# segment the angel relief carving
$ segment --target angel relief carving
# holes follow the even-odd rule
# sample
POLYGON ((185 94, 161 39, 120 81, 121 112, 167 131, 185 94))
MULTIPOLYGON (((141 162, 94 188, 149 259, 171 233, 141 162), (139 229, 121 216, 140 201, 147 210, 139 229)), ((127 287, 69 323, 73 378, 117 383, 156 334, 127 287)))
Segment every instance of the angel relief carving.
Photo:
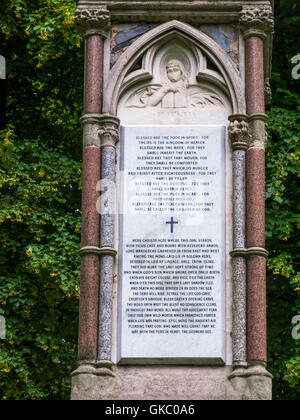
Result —
POLYGON ((167 62, 165 70, 165 76, 161 85, 149 85, 136 91, 127 102, 127 106, 131 108, 144 108, 148 107, 167 108, 224 108, 224 104, 222 100, 217 94, 210 92, 204 92, 198 85, 189 85, 189 76, 182 62, 177 59, 172 59, 167 62))

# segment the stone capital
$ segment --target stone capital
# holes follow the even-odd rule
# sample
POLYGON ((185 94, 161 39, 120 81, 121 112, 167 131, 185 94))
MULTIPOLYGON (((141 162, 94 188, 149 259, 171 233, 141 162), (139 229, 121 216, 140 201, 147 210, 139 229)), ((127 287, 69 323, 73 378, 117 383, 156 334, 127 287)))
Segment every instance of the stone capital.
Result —
POLYGON ((119 118, 113 116, 108 114, 103 114, 100 118, 100 128, 98 133, 100 138, 101 143, 101 147, 115 147, 119 140, 119 128, 120 122, 119 118))
POLYGON ((100 120, 102 114, 94 113, 86 113, 80 118, 80 122, 83 128, 85 125, 92 124, 99 124, 100 120))
POLYGON ((274 20, 272 7, 269 5, 245 5, 240 14, 240 21, 243 31, 244 38, 247 38, 253 36, 259 37, 265 39, 269 33, 273 33, 274 29, 274 20))
POLYGON ((249 144, 249 148, 253 147, 262 149, 266 149, 265 148, 267 144, 267 126, 268 116, 264 114, 252 114, 249 118, 250 133, 251 133, 249 144))
POLYGON ((94 6, 92 7, 78 7, 75 14, 75 19, 78 29, 83 35, 86 38, 93 35, 98 35, 103 38, 107 38, 107 33, 110 27, 110 13, 105 6, 94 6))
POLYGON ((233 150, 248 150, 249 138, 250 134, 249 133, 248 116, 243 114, 234 114, 229 117, 230 122, 228 130, 229 136, 233 150))
POLYGON ((94 113, 90 113, 82 116, 80 120, 83 130, 83 147, 87 147, 94 146, 99 148, 100 146, 100 142, 98 133, 100 125, 100 120, 101 114, 94 113))

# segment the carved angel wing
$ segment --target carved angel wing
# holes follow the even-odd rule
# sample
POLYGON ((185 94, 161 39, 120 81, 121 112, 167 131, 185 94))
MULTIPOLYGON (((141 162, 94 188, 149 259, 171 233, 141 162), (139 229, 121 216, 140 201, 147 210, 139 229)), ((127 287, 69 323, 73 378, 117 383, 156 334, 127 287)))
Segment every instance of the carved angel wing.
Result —
POLYGON ((195 88, 191 88, 189 91, 189 102, 191 107, 204 108, 211 108, 213 107, 224 108, 224 104, 220 97, 216 94, 209 92, 201 92, 199 89, 195 88))
POLYGON ((159 90, 161 86, 159 85, 149 85, 147 86, 139 89, 132 94, 128 100, 126 104, 127 107, 132 108, 143 108, 147 106, 148 99, 158 90, 159 90))

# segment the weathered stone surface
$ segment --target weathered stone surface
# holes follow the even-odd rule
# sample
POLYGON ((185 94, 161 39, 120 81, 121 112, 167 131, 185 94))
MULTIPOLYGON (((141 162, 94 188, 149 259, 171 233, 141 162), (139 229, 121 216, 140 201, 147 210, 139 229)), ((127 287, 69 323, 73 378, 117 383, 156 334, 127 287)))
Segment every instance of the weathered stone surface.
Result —
POLYGON ((102 114, 92 114, 88 113, 90 114, 86 114, 80 119, 81 125, 82 123, 83 135, 83 148, 93 146, 100 148, 99 127, 99 118, 102 114))
POLYGON ((247 31, 247 37, 251 32, 248 30, 252 31, 264 33, 272 32, 274 28, 274 24, 273 11, 271 6, 267 4, 263 4, 257 5, 246 5, 240 14, 240 21, 241 23, 247 31))
POLYGON ((95 6, 94 7, 90 6, 86 7, 81 7, 77 8, 75 16, 75 20, 78 28, 81 33, 85 36, 92 34, 98 34, 103 35, 108 29, 110 25, 110 14, 106 7, 102 6, 95 6))
POLYGON ((81 366, 78 371, 74 373, 72 384, 72 400, 267 400, 271 399, 272 378, 265 368, 259 366, 232 372, 231 367, 216 368, 186 367, 119 367, 113 366, 111 370, 104 368, 98 368, 87 365, 86 369, 81 366))
POLYGON ((239 63, 239 44, 238 29, 233 25, 212 25, 214 24, 206 25, 199 25, 199 29, 215 41, 232 59, 238 66, 239 63))
POLYGON ((249 148, 256 147, 254 148, 259 148, 264 150, 267 144, 267 123, 268 119, 267 115, 263 114, 254 114, 249 117, 249 122, 251 134, 249 138, 249 148))
POLYGON ((233 150, 247 150, 250 136, 249 130, 248 117, 245 115, 233 115, 229 117, 230 123, 228 130, 229 136, 233 150))
POLYGON ((240 395, 242 400, 272 400, 272 375, 268 372, 264 366, 258 364, 252 366, 250 365, 247 369, 243 368, 235 370, 229 377, 232 385, 236 393, 240 395))
POLYGON ((113 25, 111 33, 111 68, 116 63, 118 59, 126 49, 129 46, 140 36, 147 32, 158 25, 154 24, 147 23, 149 24, 141 24, 143 25, 135 24, 125 24, 113 25))
MULTIPOLYGON (((135 24, 121 24, 112 26, 111 39, 111 67, 115 64, 118 59, 125 50, 129 46, 140 36, 157 26, 157 23, 149 23, 141 25, 135 24)), ((239 63, 239 43, 238 30, 235 26, 225 25, 204 24, 199 26, 199 29, 215 41, 229 55, 237 66, 239 63)))
POLYGON ((112 50, 113 53, 116 52, 125 47, 131 45, 135 38, 145 33, 157 25, 145 24, 147 25, 142 25, 134 26, 130 29, 126 31, 121 31, 116 33, 115 38, 115 46, 112 50))

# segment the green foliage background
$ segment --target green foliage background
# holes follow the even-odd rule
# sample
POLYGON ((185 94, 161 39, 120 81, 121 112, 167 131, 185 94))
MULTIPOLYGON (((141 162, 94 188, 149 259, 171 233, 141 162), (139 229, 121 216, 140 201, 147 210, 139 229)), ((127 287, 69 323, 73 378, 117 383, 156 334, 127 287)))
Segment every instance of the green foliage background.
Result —
POLYGON ((267 248, 270 252, 270 258, 268 262, 268 330, 269 368, 274 376, 274 398, 279 399, 300 400, 300 339, 294 340, 291 335, 292 327, 291 320, 296 315, 300 315, 300 240, 299 236, 300 222, 300 197, 299 193, 300 159, 299 141, 300 125, 300 79, 294 80, 291 74, 294 66, 291 62, 293 57, 300 54, 300 3, 295 0, 275 0, 276 12, 276 28, 273 55, 273 71, 272 78, 273 98, 272 105, 268 113, 270 119, 269 124, 269 140, 266 157, 267 177, 267 215, 267 248))
MULTIPOLYGON (((83 61, 83 44, 74 26, 75 0, 2 0, 0 6, 0 53, 8 59, 8 127, 0 135, 0 315, 4 315, 7 321, 7 339, 0 342, 0 400, 68 399, 70 394, 70 374, 76 364, 77 329, 79 298, 79 258, 77 253, 80 241, 81 149, 81 129, 78 121, 82 113, 83 61)), ((271 253, 268 271, 269 368, 274 375, 274 399, 300 399, 300 341, 291 338, 291 318, 300 313, 299 234, 300 223, 299 210, 299 189, 296 181, 299 176, 300 80, 291 79, 291 58, 300 53, 300 14, 296 1, 290 0, 276 2, 277 18, 272 85, 274 94, 272 106, 268 112, 270 119, 270 136, 267 154, 267 246, 271 253)))
POLYGON ((0 200, 0 313, 7 319, 7 340, 0 342, 0 399, 68 399, 70 391, 70 375, 76 364, 77 327, 79 296, 79 265, 78 248, 80 243, 81 131, 79 120, 82 113, 83 51, 81 39, 74 29, 75 0, 8 0, 0 3, 1 53, 7 58, 8 90, 8 127, 0 136, 0 200))

